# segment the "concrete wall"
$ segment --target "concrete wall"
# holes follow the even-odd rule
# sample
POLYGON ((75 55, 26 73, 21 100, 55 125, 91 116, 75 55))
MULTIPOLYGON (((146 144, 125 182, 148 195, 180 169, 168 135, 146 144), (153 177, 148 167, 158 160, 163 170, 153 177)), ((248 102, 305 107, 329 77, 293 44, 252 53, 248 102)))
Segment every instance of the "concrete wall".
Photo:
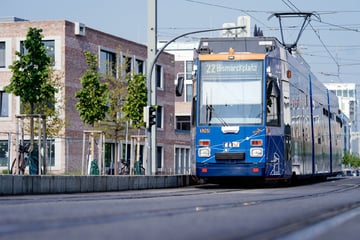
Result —
POLYGON ((13 195, 36 194, 49 194, 72 193, 102 192, 113 191, 136 190, 144 189, 167 188, 183 187, 192 184, 191 176, 187 175, 157 176, 42 176, 20 175, 0 175, 0 195, 13 195))

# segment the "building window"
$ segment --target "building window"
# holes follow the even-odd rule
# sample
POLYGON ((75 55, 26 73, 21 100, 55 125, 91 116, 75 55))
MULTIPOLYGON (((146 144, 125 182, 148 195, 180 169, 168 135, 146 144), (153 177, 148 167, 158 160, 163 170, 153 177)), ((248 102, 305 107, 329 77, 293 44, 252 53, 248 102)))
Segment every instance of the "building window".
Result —
POLYGON ((115 143, 105 143, 105 163, 106 173, 109 174, 113 175, 114 173, 114 161, 115 151, 114 153, 115 147, 115 143))
POLYGON ((176 116, 176 130, 181 130, 190 131, 190 116, 176 116))
MULTIPOLYGON (((47 167, 54 167, 55 165, 55 139, 47 139, 47 144, 46 142, 47 150, 47 164, 46 162, 47 167)), ((35 139, 34 144, 33 148, 35 149, 38 149, 38 141, 36 140, 35 139)), ((24 145, 30 145, 30 140, 24 140, 24 145)), ((50 168, 49 170, 51 170, 50 168)))
POLYGON ((156 120, 156 124, 157 128, 162 128, 162 118, 163 112, 162 114, 163 110, 162 112, 163 107, 161 106, 157 106, 156 120))
POLYGON ((163 86, 163 82, 162 84, 163 79, 162 66, 160 65, 156 65, 155 70, 155 71, 156 87, 158 88, 162 88, 163 86))
POLYGON ((127 56, 123 56, 123 67, 125 74, 126 77, 130 77, 131 76, 132 62, 132 58, 127 56))
POLYGON ((127 143, 123 143, 122 146, 121 160, 122 163, 123 161, 127 163, 128 164, 130 164, 131 148, 131 144, 127 143))
POLYGON ((139 73, 143 74, 144 72, 144 61, 139 59, 136 59, 135 62, 135 66, 136 64, 135 69, 137 74, 141 74, 139 73))
POLYGON ((184 80, 192 80, 193 76, 192 77, 193 67, 193 61, 186 61, 185 65, 186 79, 184 80))
POLYGON ((5 53, 6 55, 5 50, 5 42, 0 42, 0 68, 5 68, 5 53))
POLYGON ((336 90, 336 95, 340 97, 342 96, 342 90, 336 90))
POLYGON ((4 92, 5 91, 0 91, 0 117, 8 117, 9 115, 9 97, 8 93, 4 92))
POLYGON ((20 53, 23 54, 27 54, 27 51, 24 46, 24 41, 20 41, 20 53))
POLYGON ((5 167, 3 166, 8 166, 9 160, 9 147, 8 140, 0 140, 0 166, 5 167))
MULTIPOLYGON (((355 98, 355 90, 353 89, 349 89, 349 97, 353 98, 354 96, 355 98)), ((1 50, 0 49, 0 51, 1 51, 1 50)), ((0 55, 1 55, 1 54, 0 53, 0 55)))
POLYGON ((190 149, 187 147, 176 147, 175 150, 175 173, 178 174, 189 174, 190 172, 190 149))
POLYGON ((116 54, 113 52, 108 51, 104 50, 100 50, 100 73, 102 74, 111 76, 116 77, 116 54))
POLYGON ((157 163, 156 164, 158 165, 156 165, 158 169, 161 169, 162 167, 162 162, 163 156, 162 158, 163 153, 162 149, 164 149, 160 146, 157 146, 157 150, 156 159, 157 163))
POLYGON ((343 97, 348 97, 348 91, 349 90, 345 89, 343 91, 343 97))
MULTIPOLYGON (((51 66, 55 66, 55 40, 42 40, 44 47, 47 52, 48 57, 50 57, 51 62, 51 66)), ((24 45, 24 41, 21 41, 20 44, 20 53, 24 54, 28 54, 28 52, 24 45)))
POLYGON ((48 166, 53 166, 51 167, 55 166, 55 139, 49 139, 47 140, 48 156, 48 166))
POLYGON ((51 61, 52 64, 50 65, 54 66, 55 64, 55 41, 53 40, 43 40, 42 42, 44 45, 46 52, 47 50, 47 55, 50 57, 51 61))
POLYGON ((192 87, 193 89, 192 81, 186 81, 185 84, 185 102, 191 102, 192 100, 192 87), (191 83, 188 83, 189 82, 191 83))

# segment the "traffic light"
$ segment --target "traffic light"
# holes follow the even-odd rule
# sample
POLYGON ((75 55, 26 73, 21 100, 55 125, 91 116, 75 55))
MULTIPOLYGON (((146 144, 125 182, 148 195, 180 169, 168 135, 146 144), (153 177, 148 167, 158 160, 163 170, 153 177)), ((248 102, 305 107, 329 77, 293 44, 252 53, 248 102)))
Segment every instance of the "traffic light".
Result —
POLYGON ((146 128, 151 128, 151 126, 156 124, 156 108, 152 106, 145 106, 144 109, 144 121, 146 124, 146 128))
POLYGON ((150 106, 149 109, 149 122, 150 128, 151 126, 156 124, 156 109, 152 106, 150 106))

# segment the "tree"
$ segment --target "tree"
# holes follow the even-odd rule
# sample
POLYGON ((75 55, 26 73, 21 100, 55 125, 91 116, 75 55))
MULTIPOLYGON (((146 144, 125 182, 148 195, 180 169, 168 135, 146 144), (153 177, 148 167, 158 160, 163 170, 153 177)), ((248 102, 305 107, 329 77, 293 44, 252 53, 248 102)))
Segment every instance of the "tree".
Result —
MULTIPOLYGON (((113 139, 115 143, 114 148, 114 174, 116 175, 118 171, 118 161, 120 157, 118 156, 119 142, 120 139, 125 139, 129 133, 134 133, 135 128, 129 125, 130 118, 125 116, 124 112, 122 112, 123 106, 125 104, 127 95, 128 87, 128 81, 132 81, 131 77, 135 74, 129 71, 131 68, 131 58, 124 57, 126 58, 121 62, 121 64, 117 64, 117 69, 115 68, 115 64, 113 61, 105 62, 105 67, 107 71, 101 75, 102 80, 106 83, 108 87, 109 97, 109 111, 107 112, 105 120, 101 122, 101 125, 97 126, 101 129, 106 132, 106 138, 113 139)), ((118 50, 118 55, 121 56, 123 51, 120 47, 118 50)), ((125 155, 125 162, 128 162, 126 149, 124 153, 125 155)), ((139 109, 135 109, 136 112, 139 113, 139 109)), ((136 100, 132 99, 131 101, 133 102, 136 100)), ((144 77, 143 82, 146 81, 144 77)), ((137 94, 137 91, 134 92, 137 94)), ((131 54, 127 53, 129 55, 131 54)))
MULTIPOLYGON (((108 101, 109 97, 107 85, 100 83, 100 75, 98 67, 98 63, 96 55, 88 51, 84 51, 85 58, 88 68, 80 79, 80 82, 82 86, 80 90, 75 93, 75 97, 79 100, 76 104, 76 108, 79 113, 81 118, 85 124, 88 124, 94 127, 94 124, 105 119, 108 108, 108 101)), ((91 134, 91 160, 95 163, 94 154, 95 142, 95 138, 94 134, 91 134)))
MULTIPOLYGON (((113 139, 115 143, 114 147, 114 160, 113 164, 114 170, 114 174, 117 175, 118 173, 118 161, 120 157, 118 156, 119 142, 120 139, 125 136, 124 132, 126 127, 128 124, 126 119, 124 119, 121 109, 123 105, 125 100, 126 90, 126 78, 125 74, 121 74, 119 73, 124 73, 123 69, 127 66, 119 66, 117 75, 111 73, 102 75, 103 79, 108 86, 109 96, 109 110, 104 121, 103 121, 99 127, 106 132, 106 138, 113 139)), ((125 161, 127 161, 127 156, 125 156, 125 161)), ((110 165, 110 161, 106 163, 110 165)), ((107 64, 112 64, 111 62, 107 64)), ((128 128, 125 130, 128 131, 128 128)))
MULTIPOLYGON (((23 43, 23 46, 26 51, 22 52, 16 52, 16 56, 18 57, 9 68, 11 69, 13 74, 10 81, 10 84, 4 87, 5 91, 20 97, 20 99, 22 106, 22 113, 29 114, 37 113, 38 114, 55 115, 54 105, 56 100, 55 98, 55 94, 58 90, 51 79, 52 72, 51 65, 52 59, 49 57, 42 41, 43 36, 41 33, 43 29, 29 28, 26 38, 23 43)), ((31 142, 29 151, 31 152, 33 148, 34 130, 34 122, 32 118, 30 118, 30 142, 31 142)))
POLYGON ((75 93, 75 97, 80 100, 76 103, 76 108, 80 115, 80 117, 84 123, 88 124, 94 127, 94 123, 98 121, 102 121, 104 119, 109 108, 108 103, 109 96, 108 95, 108 90, 106 84, 100 84, 100 74, 98 70, 98 63, 96 55, 88 51, 84 51, 85 58, 88 68, 80 79, 82 87, 83 88, 75 93))
POLYGON ((355 153, 345 152, 343 158, 343 163, 345 166, 354 167, 360 167, 360 159, 357 155, 353 154, 355 153))
MULTIPOLYGON (((144 126, 145 124, 143 116, 143 110, 147 103, 147 94, 146 79, 143 74, 136 74, 127 79, 128 85, 128 89, 126 97, 125 103, 122 108, 122 109, 125 114, 125 119, 131 120, 131 124, 136 128, 137 128, 139 133, 140 128, 144 126)), ((140 151, 139 135, 138 133, 137 146, 137 151, 136 164, 135 168, 136 174, 140 174, 140 159, 139 161, 140 151)))
MULTIPOLYGON (((46 115, 46 133, 48 137, 58 136, 62 128, 64 127, 65 121, 61 116, 61 111, 65 110, 64 109, 65 101, 62 97, 55 97, 57 96, 52 97, 36 104, 35 103, 34 109, 34 113, 40 113, 46 115)), ((49 77, 48 80, 51 85, 56 89, 56 93, 59 93, 63 92, 64 85, 61 82, 62 74, 58 73, 51 69, 49 73, 49 77)), ((23 103, 21 108, 23 113, 30 113, 30 104, 26 103, 23 103)), ((37 125, 34 126, 34 131, 37 131, 37 125)))
POLYGON ((122 109, 125 114, 125 118, 126 118, 132 121, 132 125, 136 128, 139 129, 145 125, 143 117, 143 109, 147 104, 147 94, 146 79, 143 74, 135 74, 132 78, 128 78, 127 83, 128 81, 128 89, 125 103, 122 109))
POLYGON ((16 52, 16 54, 19 58, 19 60, 14 61, 10 68, 13 73, 10 84, 5 87, 5 91, 10 92, 20 97, 22 103, 30 105, 30 114, 34 113, 35 105, 39 103, 43 103, 53 99, 57 89, 53 86, 49 80, 49 75, 51 71, 51 58, 49 57, 42 41, 42 29, 29 28, 26 39, 23 43, 24 47, 27 51, 27 53, 16 52))

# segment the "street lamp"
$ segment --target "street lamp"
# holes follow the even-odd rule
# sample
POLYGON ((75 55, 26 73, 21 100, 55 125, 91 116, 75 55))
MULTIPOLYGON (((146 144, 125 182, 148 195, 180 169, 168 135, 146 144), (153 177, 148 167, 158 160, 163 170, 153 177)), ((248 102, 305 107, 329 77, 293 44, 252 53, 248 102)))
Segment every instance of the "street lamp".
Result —
MULTIPOLYGON (((217 31, 227 31, 235 29, 244 29, 246 26, 237 26, 235 27, 229 27, 212 29, 208 29, 189 32, 180 35, 175 37, 169 41, 158 51, 157 51, 155 56, 151 63, 148 74, 148 82, 147 80, 148 88, 148 93, 150 96, 149 100, 150 100, 148 104, 151 106, 156 105, 156 90, 151 88, 156 86, 152 82, 152 77, 155 65, 160 55, 166 48, 169 45, 173 42, 182 37, 194 34, 217 31)), ((147 129, 147 137, 149 146, 148 150, 148 163, 147 167, 148 169, 147 173, 151 174, 151 169, 156 159, 156 129, 157 127, 156 124, 147 129)), ((150 61, 150 59, 147 60, 150 61)))

